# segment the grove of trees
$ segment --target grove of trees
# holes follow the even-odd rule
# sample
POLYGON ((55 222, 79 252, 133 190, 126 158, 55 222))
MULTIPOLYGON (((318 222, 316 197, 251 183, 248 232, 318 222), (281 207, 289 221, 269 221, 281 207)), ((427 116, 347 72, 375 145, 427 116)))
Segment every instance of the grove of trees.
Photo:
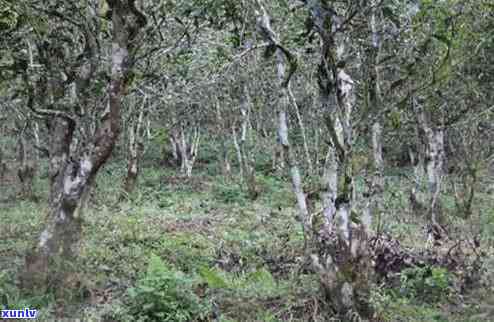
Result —
MULTIPOLYGON (((467 286, 480 279, 490 258, 494 220, 492 193, 494 189, 494 2, 487 0, 103 0, 0 0, 0 207, 4 217, 16 221, 14 209, 26 201, 38 210, 29 215, 40 218, 17 259, 14 276, 20 294, 51 293, 62 299, 80 270, 81 246, 87 242, 86 221, 105 206, 117 215, 123 204, 137 205, 146 169, 157 169, 160 175, 183 183, 221 180, 245 196, 247 205, 274 198, 294 200, 280 215, 296 220, 301 231, 300 252, 287 261, 297 263, 297 274, 309 274, 317 280, 318 290, 312 294, 321 307, 299 320, 328 321, 385 321, 373 298, 377 288, 393 284, 387 274, 399 274, 414 267, 435 266, 447 269, 467 286), (391 228, 395 219, 421 226, 414 250, 400 245, 400 236, 391 228), (110 184, 119 188, 102 205, 99 196, 102 175, 113 170, 110 184), (269 195, 265 183, 270 180, 280 181, 287 189, 283 195, 269 195), (462 246, 465 250, 452 267, 451 254, 462 246), (401 210, 393 202, 397 195, 405 206, 401 210), (214 175, 204 178, 205 169, 214 175)), ((221 307, 212 297, 205 299, 212 311, 204 315, 176 317, 147 315, 146 321, 221 321, 221 307)), ((3 243, 21 236, 7 233, 14 225, 0 223, 0 256, 3 243)), ((8 297, 0 284, 0 305, 8 297)), ((11 268, 0 260, 0 273, 11 268)), ((153 188, 157 193, 165 193, 161 185, 153 188)), ((211 270, 206 284, 211 287, 211 270)))

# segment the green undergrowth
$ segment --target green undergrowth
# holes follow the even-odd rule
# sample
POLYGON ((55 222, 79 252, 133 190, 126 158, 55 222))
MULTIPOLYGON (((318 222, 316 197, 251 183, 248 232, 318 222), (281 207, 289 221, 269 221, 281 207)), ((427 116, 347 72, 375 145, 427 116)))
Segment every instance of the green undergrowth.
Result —
MULTIPOLYGON (((256 178, 261 192, 256 200, 251 200, 236 178, 227 179, 210 174, 209 164, 189 179, 178 176, 174 169, 144 168, 136 192, 122 198, 119 184, 125 174, 122 167, 111 165, 103 170, 91 197, 89 206, 85 213, 84 239, 78 264, 78 295, 63 301, 63 316, 86 321, 309 321, 326 321, 321 313, 317 276, 301 269, 303 262, 303 236, 300 223, 295 218, 295 203, 289 182, 261 174, 256 178)), ((440 266, 403 270, 395 286, 374 285, 372 302, 377 311, 378 321, 459 321, 472 322, 489 321, 489 290, 461 294, 461 300, 453 288, 453 277, 440 266)), ((46 213, 46 203, 22 202, 8 204, 0 209, 0 305, 11 307, 36 307, 40 309, 40 321, 54 321, 60 313, 61 302, 52 293, 37 297, 19 291, 17 275, 23 263, 25 253, 38 234, 46 213)), ((386 179, 385 211, 381 218, 376 219, 376 230, 394 235, 405 245, 419 248, 425 245, 423 230, 426 219, 412 216, 408 208, 407 179, 394 173, 386 179)), ((486 244, 492 239, 494 220, 490 197, 479 193, 477 211, 469 221, 451 215, 450 222, 467 233, 478 228, 486 244)), ((39 193, 46 201, 46 178, 39 180, 39 193)), ((494 272, 494 262, 490 257, 484 263, 486 272, 494 272)), ((445 198, 447 211, 453 213, 453 204, 445 198)))

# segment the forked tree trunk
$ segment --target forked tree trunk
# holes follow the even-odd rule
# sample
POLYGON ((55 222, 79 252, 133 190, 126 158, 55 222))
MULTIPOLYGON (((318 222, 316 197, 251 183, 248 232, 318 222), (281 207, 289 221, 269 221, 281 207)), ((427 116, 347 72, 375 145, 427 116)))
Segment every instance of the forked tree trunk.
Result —
POLYGON ((180 136, 178 142, 178 147, 179 153, 181 160, 181 172, 188 178, 192 177, 192 172, 197 156, 200 140, 200 133, 198 128, 196 126, 191 134, 187 135, 185 129, 182 125, 180 128, 180 136))
MULTIPOLYGON (((51 287, 62 289, 64 276, 74 268, 74 260, 78 253, 78 245, 81 236, 82 212, 82 206, 92 184, 99 170, 109 157, 112 151, 120 131, 119 126, 120 119, 121 101, 129 69, 132 64, 131 45, 143 24, 143 16, 137 16, 134 1, 125 2, 117 0, 108 1, 112 8, 112 17, 113 27, 112 36, 111 77, 109 89, 109 104, 101 119, 101 123, 94 136, 76 155, 70 155, 70 146, 72 142, 76 124, 72 119, 62 116, 52 117, 52 145, 50 159, 50 188, 49 213, 44 227, 35 246, 26 257, 26 265, 22 280, 24 288, 41 292, 51 287)), ((81 84, 90 79, 81 79, 81 84)), ((89 70, 94 70, 95 66, 89 66, 89 70)))
POLYGON ((348 51, 348 39, 342 30, 343 18, 337 15, 336 11, 323 1, 311 1, 304 3, 309 10, 312 23, 321 40, 321 59, 318 78, 322 104, 326 114, 326 123, 331 143, 326 160, 324 175, 322 181, 322 190, 323 212, 326 223, 319 235, 319 252, 312 255, 313 264, 319 274, 322 290, 329 309, 342 320, 353 320, 356 316, 360 320, 369 319, 373 313, 369 303, 370 297, 370 283, 372 268, 370 262, 367 242, 370 220, 360 220, 357 225, 351 218, 358 215, 362 218, 362 213, 351 213, 356 210, 352 167, 353 151, 353 135, 352 112, 356 104, 354 82, 345 69, 348 51))

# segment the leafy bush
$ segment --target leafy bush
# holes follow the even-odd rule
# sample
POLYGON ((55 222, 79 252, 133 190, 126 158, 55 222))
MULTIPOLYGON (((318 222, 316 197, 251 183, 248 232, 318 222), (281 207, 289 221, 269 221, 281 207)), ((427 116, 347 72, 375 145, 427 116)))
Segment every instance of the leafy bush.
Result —
POLYGON ((449 294, 450 275, 446 269, 438 267, 425 266, 423 267, 419 267, 409 268, 402 271, 400 280, 401 282, 401 286, 400 290, 402 294, 410 298, 420 299, 424 301, 430 301, 435 302, 440 300, 442 296, 449 294))
POLYGON ((389 322, 415 322, 419 321, 438 322, 446 322, 448 320, 440 310, 436 307, 432 306, 427 303, 413 303, 416 302, 406 297, 402 297, 391 290, 381 288, 379 289, 374 289, 372 293, 371 302, 376 312, 376 321, 389 322))
POLYGON ((187 321, 192 321, 208 313, 208 308, 193 291, 194 281, 181 272, 173 270, 169 267, 156 255, 152 255, 150 259, 147 271, 134 288, 129 288, 128 293, 131 300, 129 304, 129 313, 141 321, 172 321, 176 322, 187 321))
POLYGON ((222 184, 215 187, 214 192, 216 199, 224 203, 232 204, 236 203, 240 205, 244 205, 247 199, 246 192, 242 190, 240 186, 233 184, 229 185, 225 184, 222 184))
POLYGON ((176 233, 168 235, 159 242, 159 255, 168 259, 168 261, 180 270, 186 273, 191 273, 195 271, 199 268, 210 264, 214 259, 214 245, 201 235, 195 232, 191 233, 176 233))

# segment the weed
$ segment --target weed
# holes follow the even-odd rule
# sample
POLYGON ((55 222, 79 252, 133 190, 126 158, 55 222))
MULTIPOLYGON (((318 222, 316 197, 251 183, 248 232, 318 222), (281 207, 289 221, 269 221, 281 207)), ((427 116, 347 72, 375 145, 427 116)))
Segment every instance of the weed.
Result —
POLYGON ((193 291, 195 281, 183 273, 173 269, 163 261, 156 255, 151 255, 146 273, 138 281, 136 286, 128 290, 129 300, 126 314, 134 317, 142 321, 170 321, 179 322, 192 321, 200 317, 206 316, 209 312, 209 308, 193 291))
POLYGON ((419 267, 407 268, 401 272, 400 283, 401 281, 400 293, 408 298, 420 300, 426 302, 437 302, 444 296, 450 294, 449 283, 450 285, 450 276, 447 270, 443 268, 430 266, 425 266, 423 267, 419 267))

